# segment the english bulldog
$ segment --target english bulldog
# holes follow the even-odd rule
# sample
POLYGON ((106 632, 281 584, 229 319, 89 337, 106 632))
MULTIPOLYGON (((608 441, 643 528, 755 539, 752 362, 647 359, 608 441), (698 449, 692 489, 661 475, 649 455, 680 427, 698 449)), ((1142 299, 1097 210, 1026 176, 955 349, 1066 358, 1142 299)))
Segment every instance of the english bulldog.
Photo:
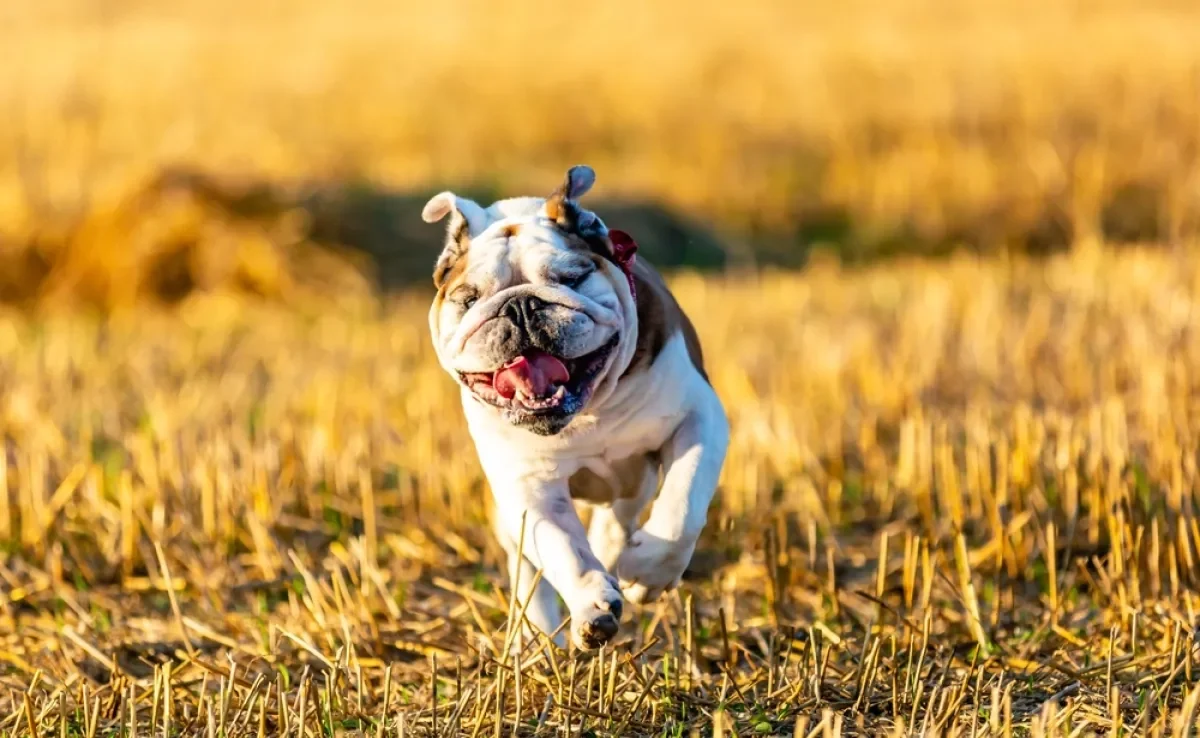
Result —
POLYGON ((649 603, 679 584, 703 529, 726 454, 729 432, 725 411, 706 374, 696 332, 659 275, 644 260, 634 258, 635 242, 578 203, 596 182, 593 168, 575 165, 550 197, 514 197, 485 207, 448 191, 437 194, 425 206, 421 217, 430 224, 449 218, 445 245, 433 273, 437 291, 428 316, 438 362, 459 385, 469 431, 496 503, 495 530, 508 557, 508 572, 517 602, 525 604, 527 622, 565 646, 556 591, 569 610, 571 642, 585 651, 601 647, 618 633, 623 597, 635 603, 649 603), (594 506, 586 532, 573 502, 594 506), (654 500, 645 524, 637 528, 642 511, 654 500))

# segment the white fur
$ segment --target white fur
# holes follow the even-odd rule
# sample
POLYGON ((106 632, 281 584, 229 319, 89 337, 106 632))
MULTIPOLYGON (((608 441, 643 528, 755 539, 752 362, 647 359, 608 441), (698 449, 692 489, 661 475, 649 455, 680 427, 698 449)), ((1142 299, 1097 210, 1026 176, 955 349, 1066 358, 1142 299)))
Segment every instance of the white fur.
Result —
MULTIPOLYGON (((512 426, 466 395, 464 407, 472 436, 497 503, 497 529, 516 546, 525 513, 525 556, 534 568, 543 568, 543 587, 552 586, 563 597, 574 622, 594 615, 598 604, 615 595, 611 580, 584 576, 594 571, 615 574, 625 596, 634 603, 652 602, 665 591, 677 586, 703 529, 728 445, 728 427, 724 411, 712 388, 693 367, 681 334, 676 334, 650 369, 623 382, 601 407, 591 408, 561 435, 542 437, 512 426), (664 480, 645 526, 625 538, 658 485, 650 484, 636 500, 609 500, 609 507, 596 509, 589 535, 569 505, 568 479, 584 467, 610 477, 612 463, 653 450, 663 454, 664 480), (604 571, 615 563, 615 572, 604 571)), ((549 594, 541 591, 526 611, 531 623, 549 634, 559 625, 557 608, 549 594)))
MULTIPOLYGON (((638 604, 652 601, 679 583, 704 526, 727 449, 729 424, 715 391, 691 362, 682 333, 672 336, 649 368, 618 381, 631 362, 637 339, 636 307, 623 274, 610 263, 599 281, 576 296, 554 285, 556 300, 575 300, 596 322, 597 346, 618 330, 621 341, 589 403, 561 433, 544 437, 514 426, 463 388, 462 399, 469 430, 496 501, 495 529, 509 556, 510 577, 521 579, 517 598, 529 602, 526 614, 532 624, 548 634, 561 623, 554 592, 560 594, 571 614, 573 642, 581 646, 589 626, 620 605, 621 595, 638 604), (616 494, 595 509, 590 531, 585 531, 570 498, 568 480, 585 466, 603 478, 613 478, 612 464, 631 456, 658 453, 664 468, 660 491, 657 476, 647 473, 636 496, 619 500, 616 494), (643 508, 654 499, 647 524, 639 530, 632 530, 643 508), (524 561, 516 556, 524 518, 524 561), (535 592, 529 586, 538 568, 544 575, 535 592)), ((472 241, 470 268, 484 271, 479 277, 493 280, 499 297, 530 261, 547 265, 570 254, 569 249, 539 217, 544 201, 538 198, 519 198, 498 203, 484 211, 489 221, 472 241), (513 243, 493 237, 501 224, 520 223, 522 236, 513 243)), ((476 370, 468 349, 470 330, 496 308, 485 300, 458 318, 431 312, 430 323, 440 360, 450 372, 476 370)), ((572 174, 568 180, 585 190, 592 184, 586 174, 572 174)))
POLYGON ((428 223, 438 222, 455 210, 467 222, 469 231, 473 236, 482 231, 488 220, 488 215, 478 204, 468 199, 459 197, 450 192, 442 192, 432 198, 424 207, 422 213, 423 220, 428 223))

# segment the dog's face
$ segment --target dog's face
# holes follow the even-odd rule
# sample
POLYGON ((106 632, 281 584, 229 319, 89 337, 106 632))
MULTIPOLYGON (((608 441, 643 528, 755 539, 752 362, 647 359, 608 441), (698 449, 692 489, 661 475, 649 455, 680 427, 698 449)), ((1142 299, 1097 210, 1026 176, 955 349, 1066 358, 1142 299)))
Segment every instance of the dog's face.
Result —
POLYGON ((428 201, 422 216, 429 223, 450 215, 446 245, 433 276, 438 291, 430 312, 431 333, 441 364, 473 397, 512 424, 544 436, 558 433, 597 396, 610 390, 636 339, 636 310, 624 275, 607 256, 613 247, 603 222, 576 202, 594 184, 595 174, 588 166, 572 167, 564 183, 548 198, 513 198, 485 207, 445 191, 428 201))

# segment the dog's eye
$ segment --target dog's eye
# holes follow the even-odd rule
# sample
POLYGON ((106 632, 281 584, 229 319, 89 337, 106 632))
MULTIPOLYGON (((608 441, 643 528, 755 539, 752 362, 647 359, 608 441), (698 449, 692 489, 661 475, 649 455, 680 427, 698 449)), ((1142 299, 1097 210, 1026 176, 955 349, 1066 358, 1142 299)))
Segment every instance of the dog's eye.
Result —
POLYGON ((571 289, 576 289, 580 286, 590 277, 594 270, 587 270, 582 272, 562 275, 559 280, 560 284, 571 289))
POLYGON ((450 298, 451 302, 459 305, 468 310, 478 301, 478 292, 473 289, 468 288, 464 288, 455 291, 450 298))

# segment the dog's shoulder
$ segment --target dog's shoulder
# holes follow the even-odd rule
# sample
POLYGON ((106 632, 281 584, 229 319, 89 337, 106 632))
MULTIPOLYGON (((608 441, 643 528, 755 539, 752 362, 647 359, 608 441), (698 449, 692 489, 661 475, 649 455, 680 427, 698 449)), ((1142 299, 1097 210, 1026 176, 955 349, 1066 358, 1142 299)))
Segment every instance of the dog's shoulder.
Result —
POLYGON ((638 340, 634 355, 623 377, 647 370, 660 354, 670 338, 677 332, 682 334, 689 357, 698 372, 707 381, 702 352, 698 335, 692 323, 677 301, 659 272, 645 260, 639 258, 634 262, 633 273, 636 291, 638 326, 638 340))

